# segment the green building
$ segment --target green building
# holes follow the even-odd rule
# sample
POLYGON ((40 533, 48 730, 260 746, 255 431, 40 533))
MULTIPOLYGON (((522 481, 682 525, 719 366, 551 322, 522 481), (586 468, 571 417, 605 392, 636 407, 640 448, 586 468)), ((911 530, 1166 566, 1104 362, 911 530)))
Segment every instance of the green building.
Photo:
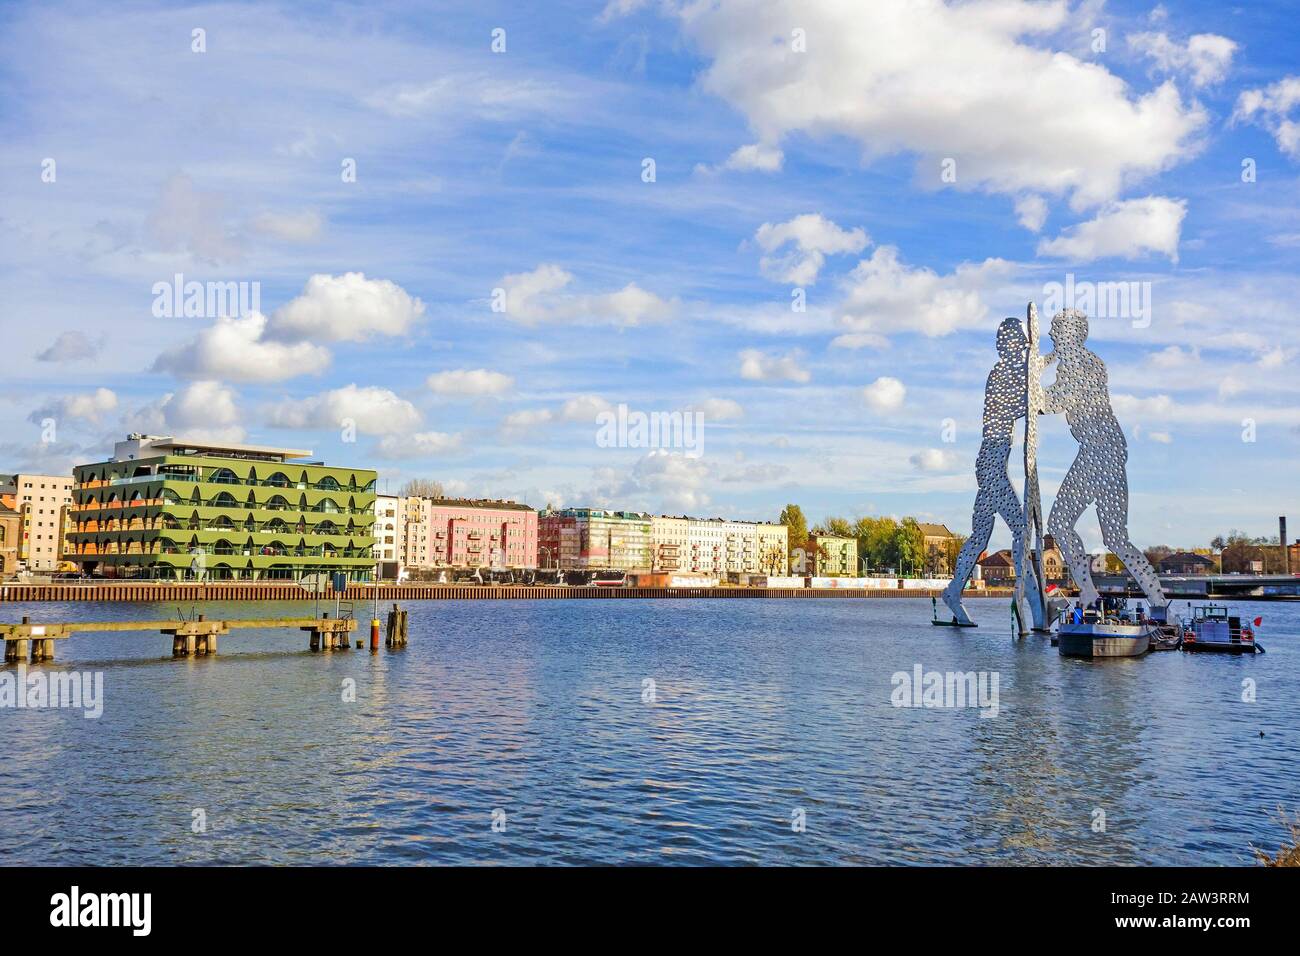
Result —
POLYGON ((375 568, 373 532, 376 471, 330 466, 308 460, 310 451, 194 441, 134 434, 116 444, 113 459, 74 468, 74 526, 68 537, 73 551, 67 556, 86 571, 121 577, 223 580, 295 580, 316 572, 345 572, 352 581, 369 581, 375 568))

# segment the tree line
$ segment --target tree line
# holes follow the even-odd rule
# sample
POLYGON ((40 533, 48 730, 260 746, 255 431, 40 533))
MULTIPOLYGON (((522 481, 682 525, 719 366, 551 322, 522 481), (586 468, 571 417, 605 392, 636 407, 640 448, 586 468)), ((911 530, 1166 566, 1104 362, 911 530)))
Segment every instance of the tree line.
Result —
POLYGON ((910 516, 897 520, 891 517, 864 516, 851 520, 843 517, 829 516, 810 529, 805 515, 798 504, 788 504, 781 512, 779 522, 787 527, 792 560, 795 550, 806 549, 808 536, 821 534, 856 539, 859 567, 877 571, 893 568, 896 572, 935 574, 951 573, 965 538, 956 535, 941 546, 926 546, 925 537, 916 519, 910 516))

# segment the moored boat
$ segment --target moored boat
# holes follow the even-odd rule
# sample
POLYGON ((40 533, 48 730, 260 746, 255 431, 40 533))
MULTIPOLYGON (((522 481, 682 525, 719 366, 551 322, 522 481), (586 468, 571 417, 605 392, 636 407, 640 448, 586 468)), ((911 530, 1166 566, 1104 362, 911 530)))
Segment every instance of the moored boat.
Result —
MULTIPOLYGON (((1239 616, 1231 614, 1226 606, 1210 604, 1191 608, 1191 616, 1180 619, 1178 627, 1183 650, 1190 652, 1208 652, 1234 654, 1252 654, 1262 652, 1263 648, 1255 640, 1254 630, 1249 621, 1243 622, 1239 616)), ((1260 619, 1256 618, 1255 625, 1259 625, 1260 619)))

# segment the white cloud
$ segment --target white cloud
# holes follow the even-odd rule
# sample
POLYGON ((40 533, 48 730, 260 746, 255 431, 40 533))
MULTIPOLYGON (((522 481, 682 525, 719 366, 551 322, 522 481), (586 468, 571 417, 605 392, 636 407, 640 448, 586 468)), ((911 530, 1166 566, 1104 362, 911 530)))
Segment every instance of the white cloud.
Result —
POLYGON ((1282 152, 1294 160, 1300 161, 1300 122, 1290 117, 1290 113, 1300 102, 1300 75, 1289 75, 1267 87, 1247 90, 1240 93, 1232 119, 1236 122, 1242 120, 1256 123, 1262 126, 1272 134, 1282 152))
POLYGON ((462 435, 458 433, 429 432, 386 435, 377 443, 376 452, 380 457, 388 459, 418 458, 451 453, 459 450, 462 443, 462 435))
POLYGON ((562 407, 559 416, 563 420, 573 422, 595 422, 597 415, 611 410, 613 406, 605 399, 596 395, 580 395, 566 401, 562 407))
POLYGON ((424 313, 423 303, 389 280, 367 279, 362 273, 352 272, 337 276, 318 274, 311 276, 301 294, 274 312, 266 330, 268 338, 284 341, 343 342, 361 341, 375 335, 394 336, 404 334, 424 313))
POLYGON ((1038 195, 1031 194, 1016 199, 1015 210, 1019 223, 1025 228, 1033 232, 1040 231, 1046 220, 1048 213, 1048 205, 1045 199, 1038 195))
POLYGON ((1147 436, 1150 441, 1161 444, 1171 444, 1173 439, 1170 433, 1166 431, 1150 431, 1147 436))
POLYGON ((318 374, 330 364, 330 353, 325 347, 304 341, 295 343, 263 340, 268 318, 254 311, 244 317, 220 317, 185 344, 164 351, 154 362, 152 370, 166 372, 182 378, 221 379, 248 382, 277 381, 305 374, 318 374))
POLYGON ((961 463, 961 458, 952 450, 931 448, 923 450, 912 455, 909 460, 913 467, 920 471, 933 472, 945 472, 955 470, 961 463))
POLYGON ((700 83, 741 110, 760 142, 777 146, 785 135, 799 131, 815 137, 838 135, 857 140, 869 158, 903 152, 916 155, 923 180, 937 183, 942 159, 958 159, 956 186, 1016 195, 1026 192, 1071 196, 1077 210, 1114 198, 1124 184, 1160 172, 1192 155, 1207 115, 1197 104, 1185 105, 1172 81, 1134 97, 1125 82, 1097 62, 1086 62, 1054 46, 1048 37, 1063 36, 1090 14, 1061 2, 1027 3, 1010 0, 970 0, 960 4, 929 0, 874 0, 870 3, 788 0, 763 3, 725 0, 677 6, 684 31, 711 62, 700 83), (794 52, 790 40, 792 25, 805 30, 809 52, 794 52))
POLYGON ((766 172, 779 172, 783 165, 784 155, 781 149, 758 143, 741 146, 734 150, 721 166, 697 165, 695 171, 708 174, 716 172, 720 169, 745 172, 751 171, 766 172))
POLYGON ((36 355, 37 360, 47 362, 68 362, 88 360, 97 357, 103 345, 103 337, 92 339, 81 331, 70 330, 61 333, 51 345, 36 355))
POLYGON ((431 374, 426 381, 426 386, 435 394, 447 396, 475 397, 500 395, 510 390, 514 384, 514 380, 511 376, 498 372, 480 368, 451 370, 431 374))
POLYGON ((217 381, 202 380, 189 383, 178 392, 165 394, 158 400, 134 411, 124 418, 123 423, 127 430, 189 438, 194 440, 239 442, 245 439, 245 431, 240 423, 242 418, 233 390, 217 381))
POLYGON ((268 416, 268 423, 276 427, 342 429, 350 422, 362 433, 386 435, 411 431, 420 424, 420 415, 414 406, 388 389, 374 386, 359 387, 355 383, 303 399, 285 400, 271 409, 268 416))
POLYGON ((1039 241, 1037 254, 1084 262, 1110 257, 1136 258, 1146 253, 1164 254, 1177 263, 1181 228, 1187 209, 1186 200, 1150 196, 1108 204, 1092 219, 1069 228, 1055 239, 1039 241))
POLYGON ((1199 351, 1195 346, 1185 349, 1177 345, 1171 345, 1159 351, 1151 354, 1150 361, 1154 367, 1162 369, 1179 369, 1186 368, 1199 363, 1200 359, 1199 351))
POLYGON ((862 390, 862 397, 868 406, 878 412, 894 411, 902 407, 906 396, 906 389, 903 383, 896 378, 884 376, 877 379, 862 390))
POLYGON ((802 354, 796 351, 781 355, 769 355, 755 349, 747 349, 739 354, 741 364, 740 373, 742 378, 761 381, 786 380, 804 383, 810 381, 811 373, 801 364, 802 354))
POLYGON ((701 412, 706 422, 721 421, 742 418, 744 414, 744 409, 738 402, 729 399, 715 398, 709 398, 688 406, 688 410, 701 412))
POLYGON ((1000 259, 989 259, 980 264, 962 263, 953 273, 941 275, 928 268, 911 267, 900 261, 898 248, 882 245, 874 251, 870 259, 862 260, 847 278, 840 324, 847 332, 834 343, 843 347, 881 346, 888 334, 896 332, 919 332, 928 337, 943 336, 962 328, 977 327, 983 323, 989 312, 979 293, 988 284, 1009 274, 1012 265, 1000 259))
POLYGON ((514 412, 507 415, 502 422, 504 428, 514 430, 523 430, 539 425, 548 423, 554 420, 554 413, 548 409, 528 409, 514 412))
POLYGON ((312 209, 297 213, 263 213, 253 219, 251 223, 253 230, 267 236, 289 242, 306 243, 315 241, 322 235, 325 223, 324 217, 318 212, 312 209))
POLYGON ((1163 32, 1145 32, 1127 36, 1127 43, 1133 49, 1151 59, 1157 69, 1167 74, 1188 74, 1194 87, 1200 88, 1216 84, 1225 78, 1237 47, 1236 43, 1229 38, 1213 34, 1198 34, 1191 36, 1185 44, 1180 44, 1163 32))
POLYGON ((760 268, 764 276, 772 280, 801 286, 814 284, 827 254, 841 254, 862 251, 870 241, 865 231, 860 228, 845 230, 819 214, 810 213, 800 215, 780 224, 762 223, 755 235, 755 241, 768 254, 760 259, 760 268), (795 247, 781 256, 772 255, 791 243, 795 247))
POLYGON ((505 316, 525 324, 552 323, 569 323, 591 325, 635 326, 643 323, 668 319, 678 310, 678 302, 666 300, 631 283, 616 292, 600 294, 565 294, 563 290, 572 282, 573 276, 556 264, 542 264, 531 272, 505 275, 500 282, 505 294, 505 316))
POLYGON ((45 418, 53 418, 57 423, 68 419, 97 423, 106 415, 114 411, 118 406, 118 398, 115 392, 101 386, 94 391, 64 396, 43 407, 32 412, 28 419, 38 423, 45 418))
POLYGON ((657 503, 657 509, 677 513, 697 512, 710 503, 707 489, 712 482, 710 468, 703 459, 660 449, 651 452, 639 459, 627 474, 621 476, 612 469, 598 469, 597 474, 597 487, 589 494, 598 506, 613 507, 651 508, 657 503))

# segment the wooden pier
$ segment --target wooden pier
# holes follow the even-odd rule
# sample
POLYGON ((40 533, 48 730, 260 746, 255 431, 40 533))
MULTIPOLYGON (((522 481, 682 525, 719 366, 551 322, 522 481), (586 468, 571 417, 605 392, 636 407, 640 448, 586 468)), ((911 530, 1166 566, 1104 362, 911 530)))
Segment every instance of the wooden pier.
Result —
MULTIPOLYGON (((350 645, 350 636, 356 629, 358 621, 354 617, 287 618, 260 618, 208 620, 200 613, 192 620, 161 620, 113 621, 35 624, 25 616, 20 623, 0 624, 0 635, 5 641, 5 664, 49 662, 54 659, 55 641, 70 638, 74 632, 114 632, 157 631, 172 638, 172 649, 174 658, 216 655, 219 637, 239 628, 296 628, 309 634, 309 646, 311 651, 346 650, 350 645)), ((407 610, 394 606, 388 617, 387 647, 404 647, 407 642, 407 610)), ((378 621, 373 621, 371 649, 377 650, 378 621)))

